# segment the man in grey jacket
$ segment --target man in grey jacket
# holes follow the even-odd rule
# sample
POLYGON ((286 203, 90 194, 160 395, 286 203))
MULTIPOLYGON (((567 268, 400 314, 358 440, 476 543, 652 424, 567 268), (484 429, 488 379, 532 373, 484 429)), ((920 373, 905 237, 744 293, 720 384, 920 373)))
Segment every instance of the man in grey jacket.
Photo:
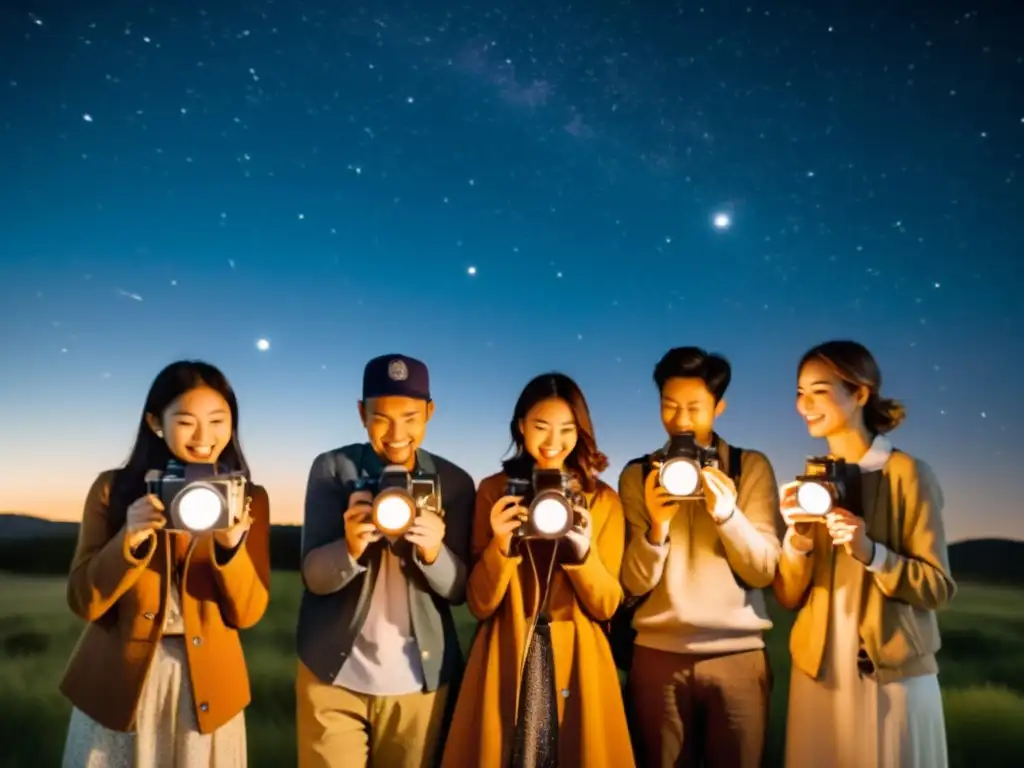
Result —
POLYGON ((298 622, 297 728, 299 768, 329 768, 373 765, 420 768, 436 764, 447 714, 452 706, 462 662, 450 606, 464 603, 475 490, 471 476, 452 463, 419 448, 434 410, 427 367, 413 358, 396 354, 377 357, 366 364, 359 410, 370 441, 322 453, 313 462, 308 481, 302 537, 302 579, 305 587, 298 622), (411 527, 400 536, 385 536, 371 517, 372 484, 387 466, 399 466, 416 478, 432 478, 440 483, 440 513, 422 507, 411 527))

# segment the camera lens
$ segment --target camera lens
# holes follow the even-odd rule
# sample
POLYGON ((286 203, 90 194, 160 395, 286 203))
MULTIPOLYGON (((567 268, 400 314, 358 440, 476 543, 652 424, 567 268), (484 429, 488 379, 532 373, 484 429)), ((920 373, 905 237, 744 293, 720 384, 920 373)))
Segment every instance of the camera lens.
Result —
POLYGON ((694 495, 699 485, 700 473, 696 463, 688 459, 670 459, 662 465, 659 475, 660 484, 671 496, 684 497, 694 495))
POLYGON ((811 514, 818 515, 823 515, 829 512, 833 504, 832 494, 824 484, 816 482, 804 482, 797 489, 796 498, 800 508, 811 514))
POLYGON ((413 517, 414 511, 411 500, 401 494, 394 493, 379 496, 374 505, 374 522, 382 532, 390 534, 399 534, 408 528, 413 517))
POLYGON ((182 525, 192 531, 204 531, 210 529, 220 517, 223 503, 220 495, 208 487, 202 486, 193 486, 183 490, 177 500, 177 509, 182 525))
POLYGON ((537 500, 531 510, 531 522, 538 533, 548 536, 553 536, 563 532, 568 527, 571 511, 567 502, 562 498, 554 496, 548 496, 537 500))

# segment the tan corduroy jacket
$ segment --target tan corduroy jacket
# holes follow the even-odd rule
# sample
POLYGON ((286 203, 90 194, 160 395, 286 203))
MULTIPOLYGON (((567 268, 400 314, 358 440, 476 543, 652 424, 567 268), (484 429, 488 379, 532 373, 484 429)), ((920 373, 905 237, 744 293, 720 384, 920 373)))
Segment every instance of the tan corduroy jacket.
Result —
MULTIPOLYGON (((878 680, 882 683, 938 671, 935 655, 941 644, 936 612, 950 603, 957 589, 951 574, 942 517, 943 498, 939 483, 927 464, 905 453, 895 450, 884 465, 873 512, 866 521, 868 538, 885 547, 885 558, 877 571, 864 570, 864 587, 859 629, 864 649, 875 667, 878 680)), ((813 679, 819 676, 827 639, 834 568, 834 548, 824 526, 814 525, 814 552, 806 557, 784 553, 773 587, 782 606, 799 611, 789 639, 793 664, 813 679)))
POLYGON ((108 517, 110 486, 116 471, 106 471, 97 478, 87 496, 67 588, 68 603, 72 611, 89 623, 77 643, 59 689, 79 709, 105 727, 118 731, 133 730, 136 708, 150 664, 162 635, 172 569, 180 564, 182 576, 180 592, 189 670, 200 732, 211 733, 247 706, 250 700, 249 682, 238 630, 253 626, 262 616, 268 604, 270 571, 269 544, 269 501, 263 487, 250 485, 252 526, 237 549, 226 558, 215 550, 212 534, 196 536, 194 542, 185 534, 156 533, 138 558, 129 550, 123 527, 115 529, 108 517))

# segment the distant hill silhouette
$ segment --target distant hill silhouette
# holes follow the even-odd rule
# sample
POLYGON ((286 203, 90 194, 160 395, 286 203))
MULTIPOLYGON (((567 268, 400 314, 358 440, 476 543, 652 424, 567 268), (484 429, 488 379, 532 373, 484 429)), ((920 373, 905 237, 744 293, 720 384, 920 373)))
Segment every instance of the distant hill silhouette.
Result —
MULTIPOLYGON (((71 522, 57 522, 29 515, 12 513, 0 513, 0 570, 28 574, 66 574, 73 554, 77 536, 78 524, 71 522)), ((271 555, 272 567, 279 570, 299 570, 301 528, 295 525, 271 525, 271 555)))
POLYGON ((949 552, 951 568, 955 579, 963 581, 977 581, 986 583, 1024 586, 1024 540, 999 539, 991 538, 965 540, 950 545, 949 552))
MULTIPOLYGON (((66 574, 73 554, 78 525, 70 522, 56 522, 25 514, 0 513, 0 570, 30 574, 66 574)), ((949 553, 954 577, 959 581, 1024 586, 1024 541, 1004 539, 971 539, 950 544, 949 553)), ((273 568, 280 570, 298 570, 301 529, 295 525, 273 525, 271 529, 271 559, 273 568)))
POLYGON ((78 523, 70 522, 57 522, 25 514, 7 513, 0 513, 0 540, 35 538, 58 536, 77 536, 78 523))

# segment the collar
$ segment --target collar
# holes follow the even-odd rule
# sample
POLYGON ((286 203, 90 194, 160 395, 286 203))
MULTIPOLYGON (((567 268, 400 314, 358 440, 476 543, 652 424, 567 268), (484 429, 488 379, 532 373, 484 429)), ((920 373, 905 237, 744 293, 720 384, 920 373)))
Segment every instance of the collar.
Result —
POLYGON ((857 463, 862 472, 874 472, 882 469, 893 453, 893 447, 889 440, 882 435, 877 435, 874 439, 870 447, 867 452, 857 463))
MULTIPOLYGON (((376 454, 371 443, 365 443, 360 464, 363 472, 368 476, 378 476, 387 465, 381 457, 376 454)), ((416 452, 416 462, 411 474, 415 475, 426 474, 435 474, 435 465, 430 455, 423 448, 418 448, 416 452)))

